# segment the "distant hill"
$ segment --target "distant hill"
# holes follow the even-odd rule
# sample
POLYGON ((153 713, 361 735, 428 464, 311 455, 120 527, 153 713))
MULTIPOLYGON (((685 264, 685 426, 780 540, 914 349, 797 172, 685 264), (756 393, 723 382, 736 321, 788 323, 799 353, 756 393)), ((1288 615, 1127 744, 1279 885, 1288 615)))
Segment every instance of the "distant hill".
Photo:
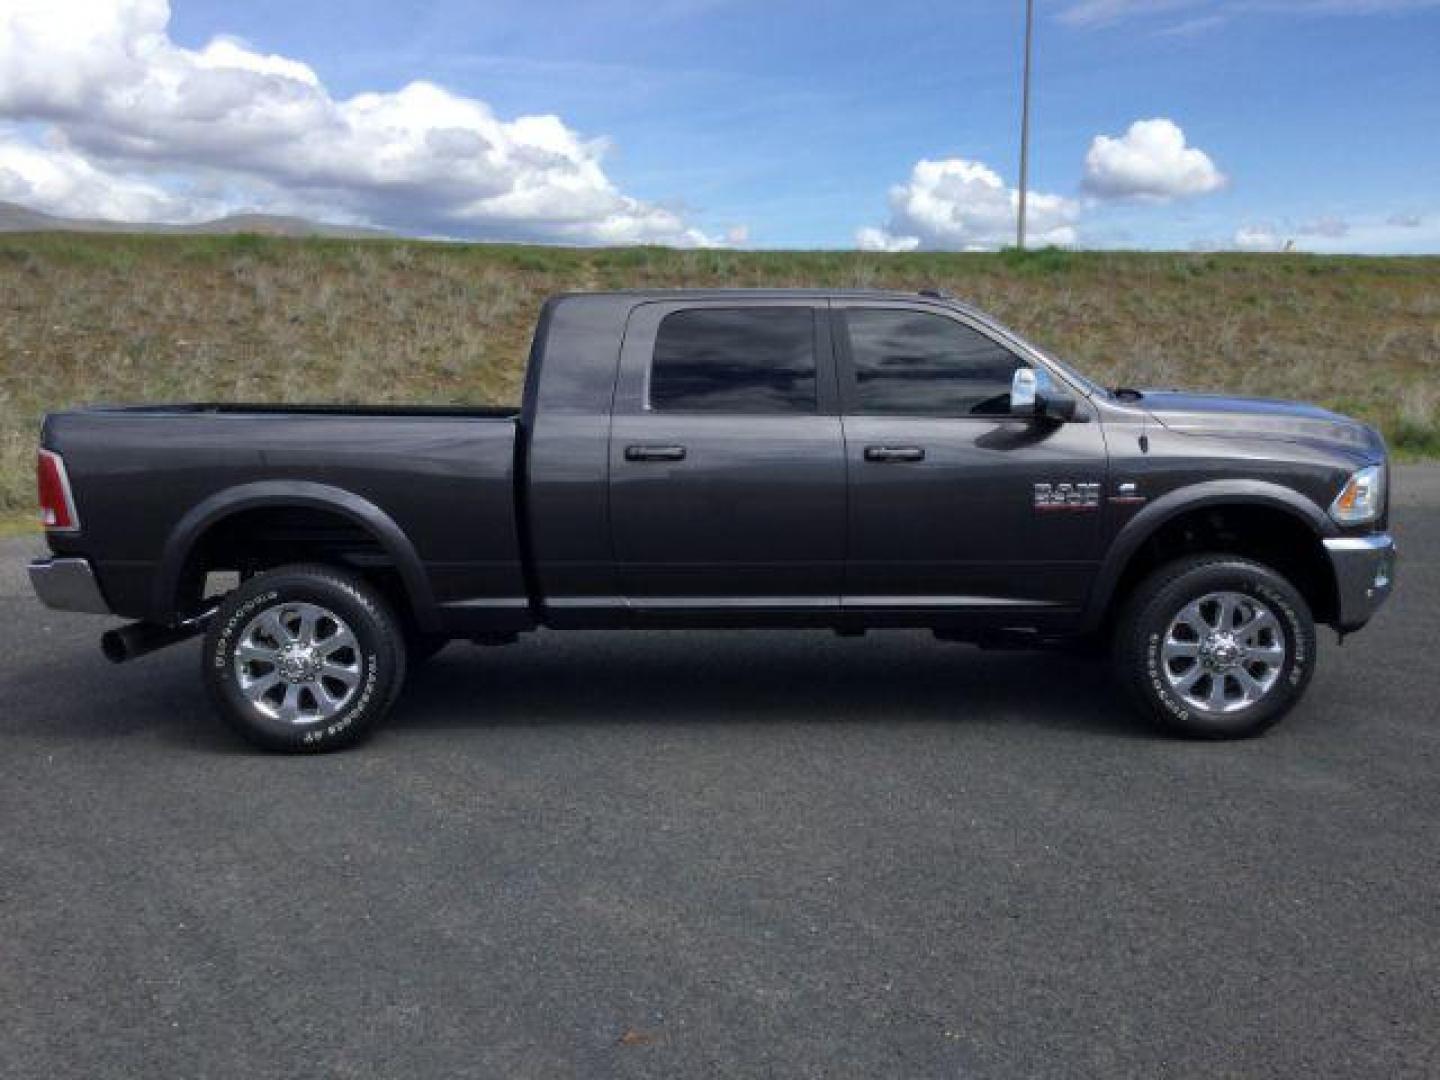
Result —
POLYGON ((376 238, 396 235, 385 230, 323 223, 296 217, 258 213, 239 213, 212 220, 194 223, 150 223, 68 218, 51 215, 10 202, 0 201, 0 233, 69 231, 74 232, 140 233, 211 235, 248 233, 274 236, 352 238, 376 238))

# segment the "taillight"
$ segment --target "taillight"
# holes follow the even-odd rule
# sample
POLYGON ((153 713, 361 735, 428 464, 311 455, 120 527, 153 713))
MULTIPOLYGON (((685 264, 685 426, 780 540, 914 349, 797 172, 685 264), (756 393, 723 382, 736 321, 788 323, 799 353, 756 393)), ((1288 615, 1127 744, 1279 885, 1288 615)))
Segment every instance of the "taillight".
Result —
POLYGON ((41 448, 38 453, 37 464, 37 482, 42 524, 48 529, 67 531, 79 530, 79 520, 63 460, 59 455, 41 448))

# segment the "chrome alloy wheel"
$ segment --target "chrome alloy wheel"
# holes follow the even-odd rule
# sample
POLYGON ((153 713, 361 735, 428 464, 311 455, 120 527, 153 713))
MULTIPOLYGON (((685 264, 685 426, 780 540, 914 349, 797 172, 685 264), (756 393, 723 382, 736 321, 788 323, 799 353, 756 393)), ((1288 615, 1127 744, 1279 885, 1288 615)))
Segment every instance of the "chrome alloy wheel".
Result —
POLYGON ((309 602, 278 603, 258 614, 247 623, 239 637, 234 656, 234 670, 241 693, 261 715, 296 725, 326 722, 340 713, 358 693, 363 675, 359 644, 351 628, 334 612, 309 602))
POLYGON ((1253 705, 1267 695, 1279 679, 1288 652, 1280 622, 1270 608, 1252 596, 1237 592, 1211 592, 1186 605, 1171 622, 1161 647, 1161 667, 1169 687, 1190 706, 1216 713, 1233 713, 1253 705))

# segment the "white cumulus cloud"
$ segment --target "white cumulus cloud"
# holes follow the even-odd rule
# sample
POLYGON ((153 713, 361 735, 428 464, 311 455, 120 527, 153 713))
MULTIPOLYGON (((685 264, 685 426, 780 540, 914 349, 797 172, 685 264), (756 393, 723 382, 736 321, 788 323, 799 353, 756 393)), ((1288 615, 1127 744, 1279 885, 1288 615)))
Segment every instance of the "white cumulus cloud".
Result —
POLYGON ((1283 235, 1272 223, 1254 223, 1240 226, 1233 235, 1232 246, 1238 250, 1257 252, 1272 252, 1293 249, 1294 240, 1283 235))
POLYGON ((63 145, 31 146, 0 124, 0 199, 52 214, 82 218, 149 221, 187 221, 203 215, 202 209, 217 209, 198 200, 179 198, 147 180, 112 175, 63 145))
POLYGON ((920 237, 893 235, 884 228, 873 226, 863 226, 856 231, 855 238, 857 247, 863 251, 894 252, 914 251, 920 247, 920 237))
POLYGON ((47 125, 45 139, 26 138, 15 126, 1 132, 0 199, 31 191, 30 204, 54 212, 165 219, 192 217, 214 205, 193 191, 223 192, 222 202, 368 222, 421 233, 585 243, 705 244, 712 241, 675 210, 619 192, 602 167, 605 143, 580 136, 555 115, 498 118, 486 103, 419 80, 396 90, 334 99, 310 66, 292 58, 263 54, 232 38, 216 38, 197 51, 177 45, 168 35, 170 12, 166 0, 6 0, 0 11, 0 118, 47 125), (108 177, 117 191, 108 201, 97 192, 96 177, 108 177))
POLYGON ((1326 215, 1297 222, 1289 219, 1249 221, 1236 228, 1228 247, 1248 251, 1298 251, 1322 253, 1385 254, 1413 254, 1433 252, 1440 246, 1440 217, 1398 212, 1388 214, 1362 210, 1352 217, 1326 215))
POLYGON ((1087 152, 1084 164, 1083 190, 1097 198, 1163 201, 1212 193, 1224 187, 1228 180, 1204 151, 1187 145, 1183 130, 1168 118, 1136 120, 1122 137, 1096 136, 1087 152))
MULTIPOLYGON (((1014 242, 1019 191, 1006 185, 996 172, 982 163, 954 158, 917 161, 907 182, 893 186, 889 193, 889 219, 885 227, 867 226, 856 231, 856 245, 865 250, 902 251, 921 249, 989 249, 1014 242)), ((1075 223, 1079 214, 1079 203, 1061 196, 1030 191, 1027 201, 1027 242, 1033 245, 1073 245, 1077 238, 1075 223)))

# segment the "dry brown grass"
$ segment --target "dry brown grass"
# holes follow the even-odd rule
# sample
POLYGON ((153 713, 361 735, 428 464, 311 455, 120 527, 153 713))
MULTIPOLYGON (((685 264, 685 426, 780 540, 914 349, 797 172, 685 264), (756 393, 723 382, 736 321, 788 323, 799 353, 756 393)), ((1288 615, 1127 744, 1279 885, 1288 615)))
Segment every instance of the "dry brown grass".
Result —
POLYGON ((560 290, 650 286, 785 285, 944 288, 981 306, 1109 384, 1179 385, 1316 401, 1378 423, 1403 453, 1440 456, 1440 258, 1370 259, 1303 256, 1039 252, 986 255, 682 252, 657 249, 582 250, 379 241, 307 241, 253 238, 49 235, 0 237, 0 512, 32 504, 33 452, 38 420, 45 410, 82 402, 188 400, 494 403, 518 400, 526 342, 542 298, 560 290))

